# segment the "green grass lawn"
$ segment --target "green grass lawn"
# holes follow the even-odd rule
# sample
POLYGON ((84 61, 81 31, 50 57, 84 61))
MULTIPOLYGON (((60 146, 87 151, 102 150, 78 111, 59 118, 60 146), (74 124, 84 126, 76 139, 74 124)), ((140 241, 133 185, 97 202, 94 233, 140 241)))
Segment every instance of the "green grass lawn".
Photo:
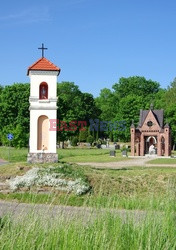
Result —
POLYGON ((116 157, 112 157, 108 154, 110 154, 110 150, 103 149, 99 149, 93 148, 95 149, 60 149, 58 150, 59 160, 66 162, 113 162, 125 160, 129 160, 128 159, 127 157, 122 157, 121 151, 120 150, 116 150, 116 157))
POLYGON ((163 164, 168 165, 166 164, 171 165, 169 164, 173 165, 171 164, 176 164, 176 158, 158 158, 160 159, 155 159, 148 162, 146 163, 151 164, 161 164, 162 165, 163 164))
POLYGON ((11 148, 7 147, 0 147, 0 159, 1 159, 11 162, 26 162, 27 158, 28 150, 27 148, 18 149, 10 147, 11 148))
MULTIPOLYGON (((124 160, 128 160, 128 158, 126 158, 122 157, 121 152, 120 150, 116 150, 116 157, 111 157, 109 156, 110 150, 93 148, 89 149, 71 148, 73 149, 58 149, 58 151, 59 161, 68 162, 111 162, 124 160)), ((2 159, 6 160, 10 162, 26 162, 27 159, 28 149, 24 148, 23 149, 19 149, 4 147, 0 147, 0 159, 2 159)))

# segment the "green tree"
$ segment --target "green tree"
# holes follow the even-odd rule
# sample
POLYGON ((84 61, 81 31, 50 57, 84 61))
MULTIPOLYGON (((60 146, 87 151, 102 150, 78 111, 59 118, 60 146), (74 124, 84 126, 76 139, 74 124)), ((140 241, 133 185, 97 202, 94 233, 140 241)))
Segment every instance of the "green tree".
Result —
POLYGON ((139 119, 139 111, 144 108, 143 104, 143 100, 142 97, 134 95, 128 95, 120 100, 119 106, 119 110, 114 120, 115 123, 116 121, 118 125, 116 131, 114 131, 114 137, 121 140, 122 141, 129 141, 130 139, 130 127, 133 119, 135 123, 137 126, 139 119), (122 123, 122 127, 121 125, 122 123))
POLYGON ((30 85, 28 84, 16 83, 10 86, 5 86, 2 90, 0 96, 0 124, 1 138, 5 138, 7 135, 7 131, 9 133, 16 130, 16 137, 18 133, 18 140, 23 140, 23 143, 15 143, 15 138, 14 141, 14 146, 27 146, 28 144, 29 132, 29 97, 30 85))
MULTIPOLYGON (((99 97, 98 97, 94 100, 96 100, 97 109, 98 107, 101 111, 99 118, 101 121, 111 121, 111 123, 114 119, 114 118, 118 112, 119 102, 119 100, 113 91, 107 88, 105 88, 101 90, 99 97)), ((107 137, 111 138, 112 141, 113 137, 113 133, 112 132, 108 130, 109 131, 103 131, 99 132, 99 136, 97 132, 96 141, 97 141, 99 137, 107 137)))
POLYGON ((119 79, 119 83, 115 83, 113 86, 113 88, 115 92, 119 99, 124 98, 128 95, 133 95, 142 97, 145 105, 150 105, 150 104, 155 96, 155 95, 160 89, 160 84, 157 82, 151 80, 147 80, 143 77, 138 76, 135 76, 126 78, 123 77, 119 79))
POLYGON ((24 130, 22 126, 18 124, 15 128, 12 124, 5 126, 2 130, 0 134, 1 143, 6 146, 8 146, 10 145, 14 147, 19 148, 26 147, 28 143, 29 133, 24 132, 24 130), (7 135, 10 133, 12 133, 14 137, 13 140, 9 141, 7 138, 7 135))
POLYGON ((99 118, 103 121, 111 121, 115 116, 118 109, 118 102, 120 102, 116 99, 114 93, 109 89, 105 88, 101 90, 99 97, 96 98, 96 104, 99 109, 100 107, 101 113, 99 116, 99 118))
POLYGON ((163 94, 162 100, 165 112, 165 122, 168 122, 171 128, 172 142, 174 145, 176 142, 176 78, 174 78, 173 83, 172 81, 170 85, 167 90, 166 92, 165 90, 165 94, 163 94))
POLYGON ((137 125, 139 118, 139 113, 140 109, 147 109, 149 108, 151 103, 153 103, 157 94, 160 90, 160 85, 156 82, 151 80, 147 80, 143 77, 135 76, 132 77, 126 78, 123 77, 119 79, 119 82, 113 85, 114 92, 114 96, 115 96, 117 100, 119 100, 118 110, 114 120, 119 121, 117 122, 124 121, 126 122, 126 129, 123 131, 118 131, 114 132, 114 137, 124 141, 129 141, 130 139, 130 126, 133 119, 136 125, 137 125))
POLYGON ((86 127, 86 129, 79 132, 79 142, 86 142, 87 140, 88 134, 88 130, 86 127))
POLYGON ((0 96, 3 90, 3 86, 0 85, 0 96))
MULTIPOLYGON (((57 85, 58 97, 58 109, 57 116, 59 120, 67 122, 67 124, 72 121, 76 121, 77 125, 79 121, 86 121, 88 127, 89 123, 89 119, 95 117, 99 114, 99 110, 96 106, 95 101, 92 95, 87 93, 82 93, 79 89, 79 87, 72 82, 62 82, 57 85)), ((59 131, 58 134, 58 141, 62 141, 66 140, 72 136, 75 136, 79 134, 79 128, 75 131, 59 131)))
POLYGON ((167 90, 165 89, 160 89, 156 94, 153 102, 154 106, 154 109, 164 109, 165 111, 166 107, 166 96, 167 90))

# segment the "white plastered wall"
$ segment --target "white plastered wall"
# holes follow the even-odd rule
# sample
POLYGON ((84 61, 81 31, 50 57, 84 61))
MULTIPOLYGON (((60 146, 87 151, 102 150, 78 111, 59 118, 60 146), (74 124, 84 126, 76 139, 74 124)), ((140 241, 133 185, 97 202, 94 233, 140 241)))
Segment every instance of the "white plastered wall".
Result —
MULTIPOLYGON (((56 119, 57 117, 57 97, 56 93, 57 89, 56 90, 57 84, 57 76, 58 72, 52 71, 30 71, 29 73, 31 86, 30 87, 30 99, 29 97, 30 105, 30 134, 29 145, 30 149, 29 153, 39 153, 43 151, 41 150, 37 150, 38 136, 38 118, 43 115, 47 116, 49 120, 52 119, 56 119), (39 87, 42 82, 46 82, 48 85, 48 99, 46 100, 39 100, 39 87)), ((56 131, 49 131, 49 141, 48 150, 45 150, 46 153, 56 153, 56 131)), ((50 128, 50 124, 49 122, 49 126, 50 128)))

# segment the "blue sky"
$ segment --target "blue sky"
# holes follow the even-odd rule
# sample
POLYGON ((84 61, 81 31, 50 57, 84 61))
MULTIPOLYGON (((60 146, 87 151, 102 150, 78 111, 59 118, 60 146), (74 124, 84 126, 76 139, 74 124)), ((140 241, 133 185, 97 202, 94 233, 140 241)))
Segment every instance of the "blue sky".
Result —
POLYGON ((26 72, 28 67, 41 57, 41 52, 37 49, 43 42, 48 49, 45 54, 46 57, 62 69, 58 81, 71 81, 80 86, 81 91, 92 93, 95 97, 99 94, 101 89, 106 87, 109 88, 122 77, 139 75, 159 82, 163 88, 167 87, 176 75, 176 34, 175 30, 176 24, 176 1, 172 0, 75 0, 19 0, 17 1, 7 0, 1 2, 0 15, 0 84, 4 85, 11 84, 15 82, 29 82, 26 72))

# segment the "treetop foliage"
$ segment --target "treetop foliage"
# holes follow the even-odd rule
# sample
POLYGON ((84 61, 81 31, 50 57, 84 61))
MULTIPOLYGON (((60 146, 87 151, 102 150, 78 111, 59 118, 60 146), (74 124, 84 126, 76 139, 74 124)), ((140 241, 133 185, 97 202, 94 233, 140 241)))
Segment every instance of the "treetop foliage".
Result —
MULTIPOLYGON (((58 105, 57 118, 61 121, 69 122, 72 121, 86 121, 89 127, 89 119, 98 119, 104 121, 126 121, 126 129, 123 131, 107 131, 99 133, 90 132, 82 133, 78 130, 74 131, 62 131, 58 132, 58 141, 63 141, 69 139, 73 136, 79 140, 84 137, 83 141, 87 141, 85 136, 95 140, 102 137, 110 138, 114 140, 129 141, 130 139, 130 126, 133 119, 136 126, 138 123, 140 109, 149 109, 151 103, 153 103, 155 109, 164 109, 165 113, 165 117, 171 126, 172 130, 173 141, 176 141, 176 77, 167 89, 162 89, 159 83, 155 81, 145 79, 144 77, 136 76, 126 78, 122 76, 119 81, 112 86, 112 89, 105 88, 100 91, 100 95, 95 99, 91 93, 82 93, 77 85, 72 82, 62 82, 57 84, 58 105)), ((13 133, 16 138, 12 141, 12 145, 16 147, 21 147, 28 146, 29 134, 29 103, 30 85, 27 83, 14 83, 13 85, 7 86, 0 86, 0 144, 6 145, 8 144, 7 133, 13 133)))

